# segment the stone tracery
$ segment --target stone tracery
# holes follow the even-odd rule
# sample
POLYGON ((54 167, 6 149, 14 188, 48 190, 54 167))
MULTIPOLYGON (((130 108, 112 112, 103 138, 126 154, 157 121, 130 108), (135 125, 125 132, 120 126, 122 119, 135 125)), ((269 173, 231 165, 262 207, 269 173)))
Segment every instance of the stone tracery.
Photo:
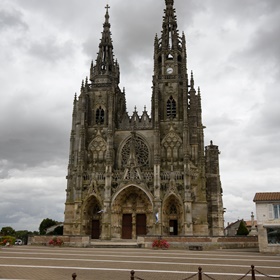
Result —
MULTIPOLYGON (((136 135, 134 141, 135 150, 135 154, 137 161, 138 165, 142 167, 146 167, 149 166, 149 150, 143 139, 136 135)), ((132 137, 130 137, 126 142, 122 149, 121 154, 122 162, 121 160, 122 166, 126 166, 127 165, 131 150, 131 145, 132 137)))
POLYGON ((102 136, 101 135, 97 135, 92 141, 89 146, 89 150, 92 154, 90 156, 89 162, 97 163, 103 161, 105 157, 105 153, 107 148, 106 143, 102 136))

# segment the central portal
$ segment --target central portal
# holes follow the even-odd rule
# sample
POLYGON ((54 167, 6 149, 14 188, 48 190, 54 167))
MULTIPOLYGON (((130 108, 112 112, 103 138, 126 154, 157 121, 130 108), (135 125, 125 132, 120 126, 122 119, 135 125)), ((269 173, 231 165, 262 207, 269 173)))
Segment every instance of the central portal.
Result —
POLYGON ((147 231, 146 215, 144 214, 136 214, 136 223, 136 227, 133 226, 135 223, 133 223, 133 222, 135 215, 129 214, 123 214, 122 221, 122 239, 132 239, 140 235, 146 235, 147 231))
POLYGON ((112 203, 111 210, 111 234, 112 238, 121 239, 137 239, 137 236, 144 236, 151 232, 153 225, 154 220, 153 211, 153 206, 149 197, 143 190, 137 187, 132 185, 123 189, 123 190, 118 193, 112 203))

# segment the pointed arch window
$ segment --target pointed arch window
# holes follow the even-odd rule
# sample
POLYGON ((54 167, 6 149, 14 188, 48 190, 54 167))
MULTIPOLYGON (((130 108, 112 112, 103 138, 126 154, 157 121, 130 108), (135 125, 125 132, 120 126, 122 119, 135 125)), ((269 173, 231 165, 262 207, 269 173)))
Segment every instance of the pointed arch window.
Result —
POLYGON ((167 101, 167 117, 174 118, 176 117, 176 101, 174 100, 172 96, 171 95, 167 101))
POLYGON ((101 108, 101 105, 96 111, 96 124, 104 124, 104 122, 105 114, 104 109, 101 108))

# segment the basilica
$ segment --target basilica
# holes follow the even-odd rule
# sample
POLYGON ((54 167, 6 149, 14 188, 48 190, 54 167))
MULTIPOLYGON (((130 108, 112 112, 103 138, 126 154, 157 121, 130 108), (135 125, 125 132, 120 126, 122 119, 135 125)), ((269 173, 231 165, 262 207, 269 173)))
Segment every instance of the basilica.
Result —
POLYGON ((144 111, 139 115, 136 110, 130 116, 127 112, 126 103, 126 92, 119 87, 120 77, 120 68, 118 62, 114 57, 109 18, 108 5, 105 11, 105 18, 96 61, 91 63, 89 77, 83 81, 79 95, 74 97, 66 194, 64 225, 64 235, 87 235, 94 239, 108 240, 127 239, 135 239, 139 236, 222 236, 224 219, 222 195, 219 167, 219 148, 211 142, 204 147, 204 128, 202 120, 201 94, 199 88, 195 89, 193 73, 188 73, 187 66, 186 40, 183 32, 180 36, 178 29, 174 0, 166 0, 160 36, 154 36, 154 70, 152 78, 151 105, 151 112, 144 111))

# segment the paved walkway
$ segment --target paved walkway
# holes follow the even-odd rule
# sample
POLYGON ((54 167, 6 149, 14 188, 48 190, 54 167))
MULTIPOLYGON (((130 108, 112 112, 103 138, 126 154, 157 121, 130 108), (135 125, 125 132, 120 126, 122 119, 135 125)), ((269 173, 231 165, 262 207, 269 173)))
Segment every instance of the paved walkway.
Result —
MULTIPOLYGON (((237 250, 195 251, 173 250, 131 249, 75 248, 66 248, 27 246, 12 246, 14 247, 0 249, 0 279, 5 279, 56 280, 72 280, 71 274, 75 272, 77 276, 76 280, 92 280, 99 279, 130 280, 130 271, 135 269, 135 276, 147 280, 181 280, 197 273, 199 265, 208 276, 203 275, 203 279, 208 280, 212 278, 220 280, 235 280, 239 279, 250 270, 252 263, 260 272, 276 276, 280 276, 280 256, 272 255, 264 255, 255 251, 237 250)), ((191 279, 198 280, 197 275, 191 279)), ((250 280, 247 276, 245 279, 250 280)))

